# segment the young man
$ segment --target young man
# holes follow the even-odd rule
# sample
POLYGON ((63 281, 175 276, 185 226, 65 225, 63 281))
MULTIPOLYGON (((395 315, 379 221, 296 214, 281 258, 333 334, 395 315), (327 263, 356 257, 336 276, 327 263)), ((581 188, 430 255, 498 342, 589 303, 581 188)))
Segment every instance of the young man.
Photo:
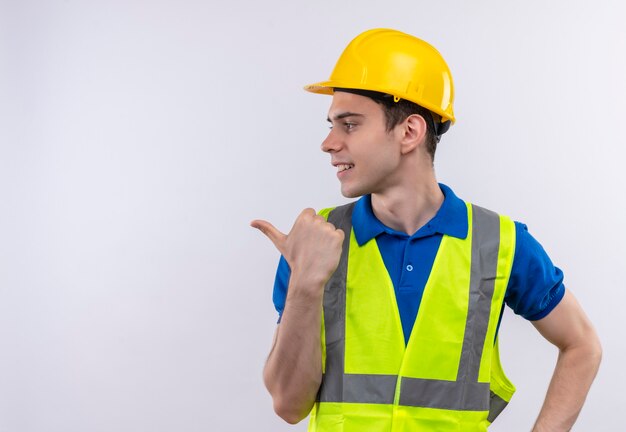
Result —
POLYGON ((322 432, 383 431, 484 431, 508 403, 515 389, 500 367, 497 334, 504 303, 532 322, 542 335, 560 349, 560 355, 542 408, 533 430, 537 431, 568 431, 574 423, 599 366, 601 350, 596 333, 572 294, 562 285, 562 275, 522 224, 461 200, 446 186, 436 182, 433 164, 435 150, 440 137, 454 121, 452 79, 446 62, 432 46, 408 34, 377 28, 357 36, 344 51, 328 81, 305 87, 312 92, 333 95, 328 117, 332 129, 322 145, 336 168, 344 197, 362 197, 355 203, 319 212, 305 208, 287 236, 265 221, 253 221, 252 226, 261 230, 282 254, 275 284, 274 301, 281 315, 264 373, 265 383, 273 398, 275 411, 289 423, 296 423, 311 413, 309 430, 322 432))

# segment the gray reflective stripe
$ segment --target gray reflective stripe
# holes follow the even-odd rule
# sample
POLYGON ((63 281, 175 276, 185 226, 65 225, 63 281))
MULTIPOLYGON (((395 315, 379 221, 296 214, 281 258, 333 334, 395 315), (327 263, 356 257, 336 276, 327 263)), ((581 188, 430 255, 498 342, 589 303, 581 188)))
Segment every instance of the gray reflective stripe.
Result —
POLYGON ((344 377, 344 402, 351 402, 374 403, 385 404, 392 404, 394 400, 397 376, 393 375, 368 375, 346 374, 344 377))
POLYGON ((487 383, 450 381, 412 378, 402 377, 399 405, 445 409, 460 410, 485 411, 489 409, 489 384, 487 383))
POLYGON ((493 422, 500 413, 505 409, 508 404, 508 402, 501 398, 497 395, 491 391, 490 398, 490 404, 489 413, 487 418, 489 422, 493 422))
MULTIPOLYGON (((392 404, 394 400, 397 375, 346 374, 342 375, 342 386, 343 394, 331 395, 331 392, 322 392, 322 396, 327 398, 319 401, 326 402, 366 403, 388 404, 392 404), (334 398, 328 399, 334 396, 334 398)), ((327 377, 325 374, 323 382, 327 382, 327 377)))
MULTIPOLYGON (((472 251, 468 313, 457 380, 451 381, 402 377, 399 405, 458 410, 489 411, 489 416, 495 418, 507 403, 489 391, 489 383, 478 383, 480 363, 490 316, 492 298, 494 293, 500 235, 500 220, 497 214, 477 206, 472 206, 472 251)), ((327 220, 345 232, 342 254, 338 268, 326 285, 324 296, 324 308, 326 347, 326 370, 318 397, 320 402, 340 402, 393 404, 397 377, 392 375, 368 375, 344 374, 346 285, 349 243, 353 203, 333 209, 327 220)))
MULTIPOLYGON (((472 248, 469 301, 465 332, 457 382, 474 383, 478 381, 479 370, 490 316, 492 299, 494 294, 500 238, 500 219, 497 213, 472 205, 472 248)), ((470 387, 464 386, 466 392, 470 387)), ((484 398, 488 400, 487 393, 484 398)))
POLYGON ((323 302, 326 349, 326 370, 317 399, 323 402, 343 401, 343 379, 345 348, 345 321, 346 299, 346 284, 349 248, 352 225, 351 220, 354 203, 334 208, 328 216, 328 222, 332 223, 335 227, 344 231, 344 239, 341 257, 337 269, 330 278, 325 287, 323 302))

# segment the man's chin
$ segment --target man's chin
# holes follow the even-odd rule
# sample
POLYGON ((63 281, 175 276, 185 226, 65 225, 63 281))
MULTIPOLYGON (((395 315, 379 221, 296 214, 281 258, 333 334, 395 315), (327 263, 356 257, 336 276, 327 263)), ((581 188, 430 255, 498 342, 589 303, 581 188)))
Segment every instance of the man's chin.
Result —
POLYGON ((350 189, 341 188, 341 194, 346 198, 358 198, 367 193, 362 191, 356 190, 348 190, 350 189))

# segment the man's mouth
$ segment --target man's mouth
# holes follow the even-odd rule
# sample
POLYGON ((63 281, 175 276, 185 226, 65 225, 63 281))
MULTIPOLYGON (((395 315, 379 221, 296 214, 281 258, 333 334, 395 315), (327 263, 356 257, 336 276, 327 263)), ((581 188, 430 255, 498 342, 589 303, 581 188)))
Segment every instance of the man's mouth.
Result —
POLYGON ((354 165, 350 164, 339 164, 338 166, 337 164, 338 173, 348 170, 354 167, 354 165))

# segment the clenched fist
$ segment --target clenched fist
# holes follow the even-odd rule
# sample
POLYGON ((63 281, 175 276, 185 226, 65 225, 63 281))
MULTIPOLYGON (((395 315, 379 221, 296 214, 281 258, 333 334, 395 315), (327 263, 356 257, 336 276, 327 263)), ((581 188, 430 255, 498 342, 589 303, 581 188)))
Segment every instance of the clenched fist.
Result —
POLYGON ((283 234, 270 223, 263 220, 255 220, 251 222, 251 226, 260 230, 270 239, 278 250, 285 258, 291 269, 292 275, 324 285, 336 269, 339 263, 344 236, 344 232, 325 220, 322 216, 317 215, 313 209, 309 208, 303 210, 296 220, 289 234, 283 234))

